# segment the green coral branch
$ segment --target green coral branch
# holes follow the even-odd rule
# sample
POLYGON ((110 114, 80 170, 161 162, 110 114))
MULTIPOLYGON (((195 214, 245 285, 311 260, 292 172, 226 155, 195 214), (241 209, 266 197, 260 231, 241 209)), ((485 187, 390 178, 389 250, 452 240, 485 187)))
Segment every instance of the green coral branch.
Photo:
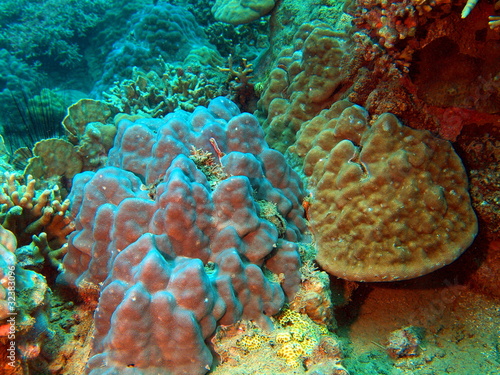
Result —
POLYGON ((478 0, 468 0, 462 11, 461 16, 461 18, 466 18, 470 13, 475 6, 477 4, 478 0))
MULTIPOLYGON (((466 18, 478 2, 478 0, 468 0, 462 11, 461 16, 461 18, 466 18)), ((499 28, 500 26, 500 16, 489 16, 489 20, 488 24, 491 29, 499 28)), ((500 8, 500 1, 496 1, 495 6, 494 4, 495 10, 499 10, 500 8)))

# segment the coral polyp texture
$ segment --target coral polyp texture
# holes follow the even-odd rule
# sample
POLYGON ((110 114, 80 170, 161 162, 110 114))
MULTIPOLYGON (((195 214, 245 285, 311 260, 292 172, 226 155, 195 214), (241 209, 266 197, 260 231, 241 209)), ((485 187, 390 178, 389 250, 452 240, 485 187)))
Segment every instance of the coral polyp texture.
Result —
POLYGON ((477 219, 472 209, 468 192, 468 181, 463 165, 449 142, 433 137, 429 132, 412 129, 401 124, 393 114, 384 114, 371 121, 366 110, 347 101, 340 101, 303 125, 296 144, 289 149, 304 159, 304 172, 309 175, 314 197, 309 210, 310 221, 318 246, 318 262, 329 273, 345 279, 357 281, 387 281, 413 278, 430 272, 454 261, 472 242, 477 232, 477 219))
POLYGON ((340 374, 344 375, 348 374, 341 364, 342 354, 340 340, 323 325, 315 323, 306 315, 285 308, 274 318, 275 330, 271 332, 262 330, 253 323, 248 321, 240 322, 231 326, 218 329, 216 334, 212 340, 216 352, 220 358, 220 363, 214 371, 213 375, 248 374, 340 374))
POLYGON ((341 68, 342 62, 345 58, 346 54, 344 50, 344 35, 333 29, 330 25, 317 21, 302 25, 294 36, 293 47, 283 49, 277 61, 277 67, 270 71, 267 81, 266 87, 258 103, 258 116, 263 119, 263 126, 266 132, 266 140, 275 148, 283 152, 295 141, 295 135, 303 122, 309 120, 331 104, 341 88, 345 75, 341 68))
POLYGON ((212 354, 204 341, 214 333, 217 324, 230 325, 241 319, 251 319, 267 329, 273 326, 269 316, 277 314, 287 299, 291 300, 300 287, 300 258, 295 241, 301 240, 305 229, 301 202, 305 193, 298 175, 287 165, 283 156, 266 145, 263 132, 254 116, 240 112, 235 104, 225 98, 216 98, 207 107, 198 107, 192 114, 181 110, 160 119, 121 120, 114 146, 109 152, 108 166, 95 172, 85 172, 76 176, 71 194, 72 212, 76 214, 76 231, 69 238, 68 253, 64 259, 64 271, 58 280, 78 287, 81 294, 91 298, 92 291, 101 290, 96 312, 94 350, 88 365, 91 374, 103 374, 133 366, 137 374, 161 373, 176 374, 205 374, 211 366, 212 354), (273 203, 280 217, 281 231, 261 213, 261 200, 273 203), (206 171, 215 169, 199 167, 200 160, 219 164, 224 173, 217 173, 221 180, 215 183, 206 171), (214 157, 200 158, 201 150, 212 153, 214 157))
POLYGON ((275 0, 216 0, 211 10, 216 20, 235 25, 245 24, 255 20, 269 13, 273 8, 275 4, 275 0))
POLYGON ((111 51, 107 56, 103 65, 104 72, 101 78, 94 87, 93 93, 98 97, 106 90, 116 82, 131 77, 133 66, 148 71, 162 72, 163 62, 176 62, 183 61, 192 50, 205 46, 210 47, 203 30, 197 23, 193 15, 185 9, 162 0, 142 6, 140 11, 131 16, 127 23, 127 28, 121 38, 115 42, 111 51))

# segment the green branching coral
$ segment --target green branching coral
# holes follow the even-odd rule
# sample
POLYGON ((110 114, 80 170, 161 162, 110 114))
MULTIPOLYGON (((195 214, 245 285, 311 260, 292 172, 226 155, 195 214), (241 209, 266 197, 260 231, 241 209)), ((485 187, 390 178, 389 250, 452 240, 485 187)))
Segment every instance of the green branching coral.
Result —
MULTIPOLYGON (((489 17, 489 25, 491 29, 495 29, 500 28, 500 15, 494 15, 489 17)), ((500 1, 496 1, 495 5, 494 6, 495 10, 500 10, 500 1)))
POLYGON ((462 18, 466 18, 470 13, 475 6, 477 4, 478 0, 468 0, 462 11, 461 16, 462 18))
POLYGON ((8 0, 0 2, 0 24, 7 25, 0 30, 0 48, 4 48, 15 55, 19 55, 25 58, 37 60, 44 56, 48 56, 64 66, 70 66, 81 58, 79 47, 75 39, 83 36, 88 29, 95 26, 99 20, 99 16, 113 4, 105 0, 8 0))
MULTIPOLYGON (((462 11, 461 16, 462 18, 466 18, 478 2, 478 0, 468 0, 462 11)), ((491 29, 499 28, 500 26, 500 16, 493 15, 495 16, 489 16, 489 25, 491 29)), ((500 1, 496 1, 494 6, 496 11, 500 9, 500 1)))

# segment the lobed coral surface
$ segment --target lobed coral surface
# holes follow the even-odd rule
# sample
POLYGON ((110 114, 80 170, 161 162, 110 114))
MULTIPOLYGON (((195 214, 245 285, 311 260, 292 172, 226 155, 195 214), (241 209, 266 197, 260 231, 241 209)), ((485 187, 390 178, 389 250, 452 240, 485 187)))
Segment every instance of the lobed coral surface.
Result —
POLYGON ((310 221, 319 249, 317 260, 329 273, 349 280, 364 281, 387 281, 413 278, 430 272, 452 262, 469 247, 477 233, 477 220, 470 203, 467 177, 462 164, 449 142, 435 138, 429 132, 415 130, 402 125, 392 114, 383 114, 370 124, 367 110, 346 101, 341 101, 303 125, 296 144, 289 149, 304 158, 304 172, 310 176, 310 185, 313 190, 313 200, 309 211, 310 221))
POLYGON ((110 151, 108 166, 95 172, 85 172, 76 176, 71 194, 72 211, 76 216, 76 230, 70 237, 60 281, 77 286, 85 298, 92 298, 92 291, 101 290, 95 317, 96 326, 93 355, 88 366, 93 375, 126 369, 133 357, 133 367, 145 374, 160 371, 176 374, 203 374, 211 367, 212 356, 205 342, 219 324, 232 324, 241 319, 251 319, 268 328, 273 327, 269 317, 279 312, 286 300, 293 298, 300 284, 300 257, 295 242, 302 238, 305 230, 301 201, 305 193, 298 175, 287 165, 282 155, 268 147, 256 119, 250 114, 240 114, 235 104, 226 99, 213 99, 208 108, 198 107, 193 114, 178 111, 161 119, 123 120, 119 125, 114 147, 110 151), (211 185, 208 178, 189 155, 191 148, 214 151, 219 159, 209 163, 220 163, 224 173, 223 179, 211 185), (258 200, 274 203, 284 226, 280 236, 277 226, 261 215, 258 200))

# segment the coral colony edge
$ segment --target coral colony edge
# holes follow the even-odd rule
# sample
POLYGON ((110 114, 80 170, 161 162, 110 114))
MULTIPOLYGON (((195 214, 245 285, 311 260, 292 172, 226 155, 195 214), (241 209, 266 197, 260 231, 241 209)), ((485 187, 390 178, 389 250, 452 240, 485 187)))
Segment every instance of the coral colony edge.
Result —
POLYGON ((446 0, 302 0, 110 0, 4 0, 0 2, 0 308, 0 375, 281 375, 359 375, 500 374, 500 1, 446 0))

